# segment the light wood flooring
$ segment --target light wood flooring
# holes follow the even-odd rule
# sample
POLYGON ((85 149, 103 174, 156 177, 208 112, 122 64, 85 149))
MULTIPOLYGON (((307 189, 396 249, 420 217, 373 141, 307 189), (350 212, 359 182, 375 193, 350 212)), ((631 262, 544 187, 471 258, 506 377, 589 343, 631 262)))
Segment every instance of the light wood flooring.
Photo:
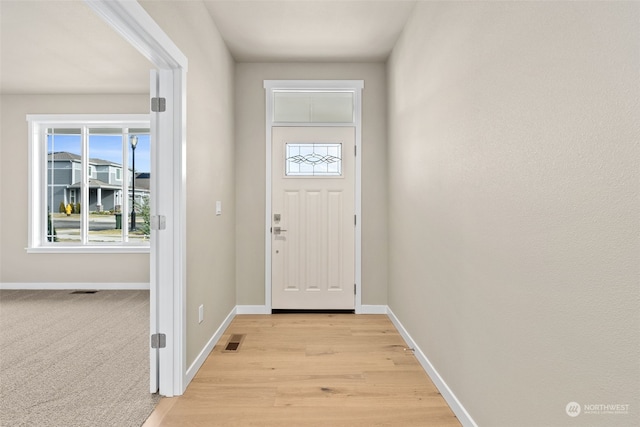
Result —
POLYGON ((460 426, 459 422, 386 315, 322 314, 277 314, 273 315, 240 315, 235 318, 201 368, 183 396, 163 399, 144 425, 148 427, 163 426, 313 426, 460 426), (238 352, 222 352, 232 334, 245 334, 238 352))

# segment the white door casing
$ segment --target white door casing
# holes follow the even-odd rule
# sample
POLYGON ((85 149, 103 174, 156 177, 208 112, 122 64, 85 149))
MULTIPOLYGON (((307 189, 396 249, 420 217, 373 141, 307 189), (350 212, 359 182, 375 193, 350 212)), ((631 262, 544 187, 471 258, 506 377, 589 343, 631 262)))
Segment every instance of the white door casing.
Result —
MULTIPOLYGON (((155 334, 159 332, 158 327, 158 288, 157 284, 158 278, 158 252, 156 247, 157 237, 157 230, 150 230, 150 330, 150 334, 155 334)), ((156 142, 159 135, 158 126, 158 113, 151 112, 150 117, 151 161, 151 173, 150 192, 153 197, 150 197, 150 212, 154 213, 158 211, 156 198, 158 185, 156 177, 157 165, 157 155, 156 142)), ((150 369, 150 393, 156 393, 159 389, 159 380, 160 376, 159 367, 159 349, 155 349, 150 346, 150 355, 149 359, 150 369)), ((150 70, 150 97, 159 97, 160 76, 157 70, 150 70)))
POLYGON ((355 129, 351 127, 273 127, 272 132, 273 161, 272 174, 272 309, 314 309, 318 310, 339 309, 353 310, 355 305, 354 285, 355 281, 355 158, 355 129), (316 164, 319 175, 310 175, 316 164), (300 166, 306 167, 307 172, 299 172, 300 166), (296 170, 288 170, 287 162, 296 170), (332 168, 332 172, 326 172, 328 165, 332 168))
POLYGON ((361 208, 362 132, 362 91, 364 87, 364 80, 264 80, 265 96, 265 141, 266 169, 265 190, 266 195, 265 206, 265 304, 263 313, 267 314, 272 312, 272 237, 271 233, 272 221, 272 128, 292 126, 297 127, 350 127, 354 129, 356 154, 355 155, 355 227, 355 314, 363 312, 361 285, 362 271, 362 256, 361 239, 362 233, 361 208), (318 92, 343 92, 347 91, 353 93, 353 119, 348 122, 338 122, 324 123, 320 122, 306 123, 299 121, 288 123, 276 120, 274 116, 274 94, 279 91, 318 92))
POLYGON ((156 359, 150 356, 150 391, 157 390, 161 395, 169 397, 182 394, 186 387, 185 345, 186 327, 184 304, 186 292, 186 191, 185 173, 186 167, 185 153, 186 139, 186 76, 188 65, 188 59, 149 15, 139 3, 127 0, 85 0, 87 5, 156 67, 158 79, 151 79, 151 97, 155 93, 166 99, 166 111, 152 115, 152 127, 157 131, 152 146, 152 170, 164 172, 152 174, 151 185, 152 216, 164 215, 166 229, 152 232, 151 243, 151 271, 150 275, 151 299, 150 327, 166 335, 166 347, 158 350, 156 359), (156 91, 152 88, 157 81, 156 91), (153 366, 159 366, 154 373, 153 366))

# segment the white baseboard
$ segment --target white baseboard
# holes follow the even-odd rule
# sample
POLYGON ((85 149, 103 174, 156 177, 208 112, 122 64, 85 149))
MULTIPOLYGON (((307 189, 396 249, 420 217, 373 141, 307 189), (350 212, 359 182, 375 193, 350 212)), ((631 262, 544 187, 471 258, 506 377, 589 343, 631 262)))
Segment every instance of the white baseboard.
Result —
POLYGON ((66 282, 56 283, 45 283, 41 282, 35 283, 4 283, 0 283, 0 290, 150 290, 150 283, 70 283, 66 282))
POLYGON ((477 425, 458 399, 439 374, 429 360, 418 346, 390 308, 388 308, 387 313, 390 319, 406 342, 408 346, 414 349, 414 353, 419 362, 425 370, 439 391, 464 427, 477 427, 477 425))
POLYGON ((271 314, 271 310, 270 310, 264 305, 236 305, 236 314, 240 315, 243 314, 271 314))
POLYGON ((207 358, 235 316, 236 314, 236 308, 234 307, 215 332, 204 347, 191 365, 187 370, 185 374, 185 390, 207 358))
POLYGON ((388 312, 388 307, 385 305, 361 305, 359 310, 355 310, 357 314, 387 314, 388 312))

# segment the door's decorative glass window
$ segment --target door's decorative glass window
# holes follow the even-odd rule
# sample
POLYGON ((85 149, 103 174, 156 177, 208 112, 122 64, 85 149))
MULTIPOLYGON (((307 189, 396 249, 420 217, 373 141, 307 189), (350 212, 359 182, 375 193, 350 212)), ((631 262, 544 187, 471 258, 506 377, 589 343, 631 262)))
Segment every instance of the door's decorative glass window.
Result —
POLYGON ((341 143, 290 143, 286 145, 285 172, 287 176, 341 176, 342 172, 342 168, 341 143))

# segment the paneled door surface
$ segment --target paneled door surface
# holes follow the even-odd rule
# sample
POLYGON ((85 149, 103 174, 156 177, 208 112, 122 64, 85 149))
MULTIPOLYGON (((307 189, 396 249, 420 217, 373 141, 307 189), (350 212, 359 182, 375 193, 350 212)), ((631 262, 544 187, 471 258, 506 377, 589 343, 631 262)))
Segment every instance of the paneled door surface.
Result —
POLYGON ((272 309, 354 309, 355 241, 355 160, 355 129, 351 127, 273 127, 272 132, 272 211, 271 216, 272 230, 272 309))

